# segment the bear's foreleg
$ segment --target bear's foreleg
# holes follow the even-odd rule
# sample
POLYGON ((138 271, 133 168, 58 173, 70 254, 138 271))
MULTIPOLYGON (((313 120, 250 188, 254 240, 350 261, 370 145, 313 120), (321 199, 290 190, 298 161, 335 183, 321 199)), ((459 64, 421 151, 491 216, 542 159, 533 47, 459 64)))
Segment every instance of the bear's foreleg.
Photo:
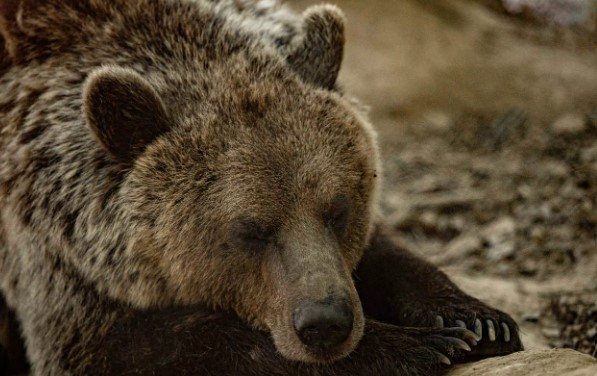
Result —
POLYGON ((19 327, 13 312, 9 309, 2 294, 0 292, 0 376, 20 374, 26 374, 28 370, 28 366, 24 350, 24 345, 19 332, 19 327))
POLYGON ((365 313, 369 317, 396 325, 414 327, 449 327, 462 326, 476 332, 482 339, 472 352, 467 354, 468 357, 480 357, 506 354, 523 349, 516 322, 507 314, 491 307, 461 291, 444 273, 431 264, 419 258, 397 245, 378 229, 374 233, 370 243, 354 275, 355 282, 365 313))
POLYGON ((90 374, 163 375, 227 375, 262 376, 266 375, 303 376, 367 375, 430 376, 443 374, 450 357, 465 351, 476 345, 476 335, 463 328, 431 329, 403 328, 370 320, 366 324, 365 333, 356 350, 347 357, 329 364, 320 364, 289 361, 281 356, 267 333, 251 328, 231 314, 211 312, 199 307, 187 307, 148 311, 135 311, 113 326, 94 355, 95 363, 87 370, 90 374))

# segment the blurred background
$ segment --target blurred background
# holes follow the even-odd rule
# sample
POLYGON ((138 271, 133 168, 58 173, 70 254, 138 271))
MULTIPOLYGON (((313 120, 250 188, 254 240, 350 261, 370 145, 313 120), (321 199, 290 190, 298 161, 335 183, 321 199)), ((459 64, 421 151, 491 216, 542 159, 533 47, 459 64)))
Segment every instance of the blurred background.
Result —
MULTIPOLYGON (((370 117, 378 130, 385 169, 383 212, 396 239, 441 267, 469 292, 514 315, 521 325, 526 348, 570 347, 597 357, 597 0, 330 0, 342 8, 348 19, 346 57, 340 80, 345 89, 371 107, 370 117)), ((319 0, 289 0, 285 3, 298 12, 319 0)))

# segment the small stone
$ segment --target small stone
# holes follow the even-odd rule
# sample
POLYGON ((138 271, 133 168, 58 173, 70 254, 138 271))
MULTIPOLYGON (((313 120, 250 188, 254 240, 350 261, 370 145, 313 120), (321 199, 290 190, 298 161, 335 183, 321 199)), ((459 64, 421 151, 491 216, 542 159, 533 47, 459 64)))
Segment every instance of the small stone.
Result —
POLYGON ((546 337, 551 338, 556 338, 560 336, 561 332, 558 328, 545 328, 541 330, 543 331, 542 332, 546 337))
POLYGON ((551 229, 550 234, 551 237, 557 239, 571 241, 574 237, 576 233, 576 228, 570 225, 558 225, 560 226, 555 226, 551 229))
POLYGON ((425 124, 436 130, 440 131, 444 131, 450 128, 453 122, 452 117, 448 114, 444 112, 438 111, 429 111, 424 117, 425 124))
POLYGON ((557 134, 575 134, 579 133, 583 131, 587 128, 586 118, 582 115, 578 113, 568 113, 558 118, 552 125, 552 130, 557 134))
POLYGON ((597 162, 597 142, 594 142, 591 146, 582 150, 580 154, 581 160, 588 163, 591 162, 597 162))
MULTIPOLYGON (((542 219, 548 219, 552 217, 552 209, 550 204, 548 203, 544 203, 539 207, 539 211, 542 219)), ((565 194, 563 191, 562 194, 565 194)))
POLYGON ((528 199, 533 197, 536 193, 528 184, 521 184, 521 185, 517 187, 517 191, 521 198, 528 199))
POLYGON ((530 236, 535 242, 539 243, 543 243, 545 240, 546 236, 546 232, 544 228, 539 226, 533 226, 530 232, 530 236))
POLYGON ((567 164, 563 162, 555 160, 549 160, 545 162, 541 166, 543 173, 547 174, 554 177, 566 177, 570 174, 570 170, 567 164))
POLYGON ((499 264, 495 266, 496 274, 500 276, 508 276, 512 275, 512 265, 505 263, 499 263, 499 264))
POLYGON ((488 260, 493 261, 498 261, 503 260, 514 254, 515 249, 512 242, 507 243, 503 243, 497 244, 493 246, 488 250, 487 255, 488 260))
POLYGON ((486 255, 489 260, 496 261, 504 259, 512 255, 515 251, 515 239, 516 225, 514 220, 510 217, 503 217, 486 226, 482 233, 487 246, 486 255))
POLYGON ((478 236, 471 235, 463 235, 456 238, 447 245, 446 248, 445 255, 450 257, 458 259, 463 257, 474 253, 481 248, 481 242, 478 236))
POLYGON ((588 120, 587 118, 589 125, 593 128, 597 128, 597 111, 594 111, 588 115, 588 120))
POLYGON ((438 227, 439 217, 436 212, 430 211, 424 211, 419 217, 419 219, 420 223, 428 227, 432 228, 436 228, 438 227))
POLYGON ((456 215, 452 218, 450 223, 451 227, 457 230, 461 231, 465 228, 466 224, 466 221, 464 217, 456 215))
POLYGON ((532 276, 536 274, 538 270, 538 262, 533 259, 528 259, 523 261, 521 266, 520 269, 521 274, 528 276, 532 276))
POLYGON ((542 315, 538 312, 530 312, 522 315, 522 319, 523 321, 528 322, 537 323, 539 320, 541 316, 542 315))

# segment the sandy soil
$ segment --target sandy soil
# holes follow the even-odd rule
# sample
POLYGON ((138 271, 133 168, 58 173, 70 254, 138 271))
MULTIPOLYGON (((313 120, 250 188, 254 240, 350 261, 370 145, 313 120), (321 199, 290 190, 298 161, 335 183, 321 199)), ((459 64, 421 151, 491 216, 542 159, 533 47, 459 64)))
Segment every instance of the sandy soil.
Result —
MULTIPOLYGON (((520 16, 507 15, 496 0, 399 0, 336 0, 349 19, 346 61, 341 79, 347 90, 371 106, 371 117, 379 132, 385 168, 384 214, 395 231, 396 238, 446 270, 465 290, 513 314, 520 324, 527 349, 567 347, 597 356, 597 24, 594 17, 570 28, 536 20, 528 12, 520 16)), ((288 1, 297 11, 318 1, 288 1)))

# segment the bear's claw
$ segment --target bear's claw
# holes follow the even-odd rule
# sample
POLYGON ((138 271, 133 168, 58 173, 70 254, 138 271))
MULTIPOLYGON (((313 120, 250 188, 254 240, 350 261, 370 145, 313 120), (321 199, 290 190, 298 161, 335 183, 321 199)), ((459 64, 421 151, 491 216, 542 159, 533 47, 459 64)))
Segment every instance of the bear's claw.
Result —
POLYGON ((422 334, 418 335, 423 345, 436 354, 439 363, 446 365, 452 365, 452 358, 462 356, 462 351, 468 352, 472 351, 472 347, 477 345, 477 336, 468 329, 457 327, 438 329, 424 329, 426 328, 417 329, 411 328, 406 330, 417 337, 417 332, 422 334))
POLYGON ((435 353, 436 353, 440 363, 444 364, 448 366, 449 366, 452 364, 449 358, 443 354, 439 352, 436 351, 435 353))
POLYGON ((489 341, 494 342, 496 339, 496 333, 493 321, 489 320, 486 320, 487 327, 488 333, 488 337, 489 341))
MULTIPOLYGON (((474 304, 470 307, 452 307, 453 312, 449 312, 446 306, 440 307, 444 311, 439 314, 425 315, 421 315, 422 309, 418 309, 412 314, 405 316, 409 319, 401 325, 420 327, 431 327, 442 330, 453 327, 466 330, 472 336, 466 340, 467 344, 475 347, 470 351, 456 356, 456 361, 466 357, 476 358, 488 356, 503 355, 523 349, 516 324, 508 315, 479 303, 474 304)), ((463 346, 453 345, 455 349, 468 350, 463 346)))
POLYGON ((430 333, 425 342, 437 355, 438 359, 441 364, 449 365, 453 364, 451 358, 459 357, 463 354, 462 351, 467 352, 472 352, 472 347, 477 345, 477 337, 474 333, 467 329, 458 327, 453 328, 433 329, 430 333))
MULTIPOLYGON (((448 342, 449 342, 456 348, 462 349, 466 351, 471 351, 471 347, 464 341, 457 338, 448 338, 448 342)), ((472 345, 476 345, 476 341, 471 341, 475 343, 472 345)))
MULTIPOLYGON (((490 319, 485 320, 487 329, 487 339, 491 342, 495 342, 497 337, 496 336, 496 328, 494 322, 490 319)), ((511 342, 511 333, 510 328, 507 323, 501 321, 500 325, 503 336, 504 342, 511 342)), ((480 341, 483 337, 483 325, 481 320, 476 319, 473 325, 474 331, 480 341)), ((441 329, 445 327, 445 321, 443 317, 438 314, 435 319, 434 327, 441 329)), ((455 326, 461 328, 468 328, 465 322, 461 320, 455 320, 454 323, 455 326)))
POLYGON ((444 335, 453 337, 457 337, 453 339, 458 339, 462 342, 466 341, 466 343, 469 343, 474 346, 480 340, 476 334, 469 330, 465 328, 455 327, 449 327, 451 328, 446 328, 440 331, 444 335))
POLYGON ((510 331, 509 326, 505 323, 501 323, 505 343, 506 342, 510 342, 510 331))

